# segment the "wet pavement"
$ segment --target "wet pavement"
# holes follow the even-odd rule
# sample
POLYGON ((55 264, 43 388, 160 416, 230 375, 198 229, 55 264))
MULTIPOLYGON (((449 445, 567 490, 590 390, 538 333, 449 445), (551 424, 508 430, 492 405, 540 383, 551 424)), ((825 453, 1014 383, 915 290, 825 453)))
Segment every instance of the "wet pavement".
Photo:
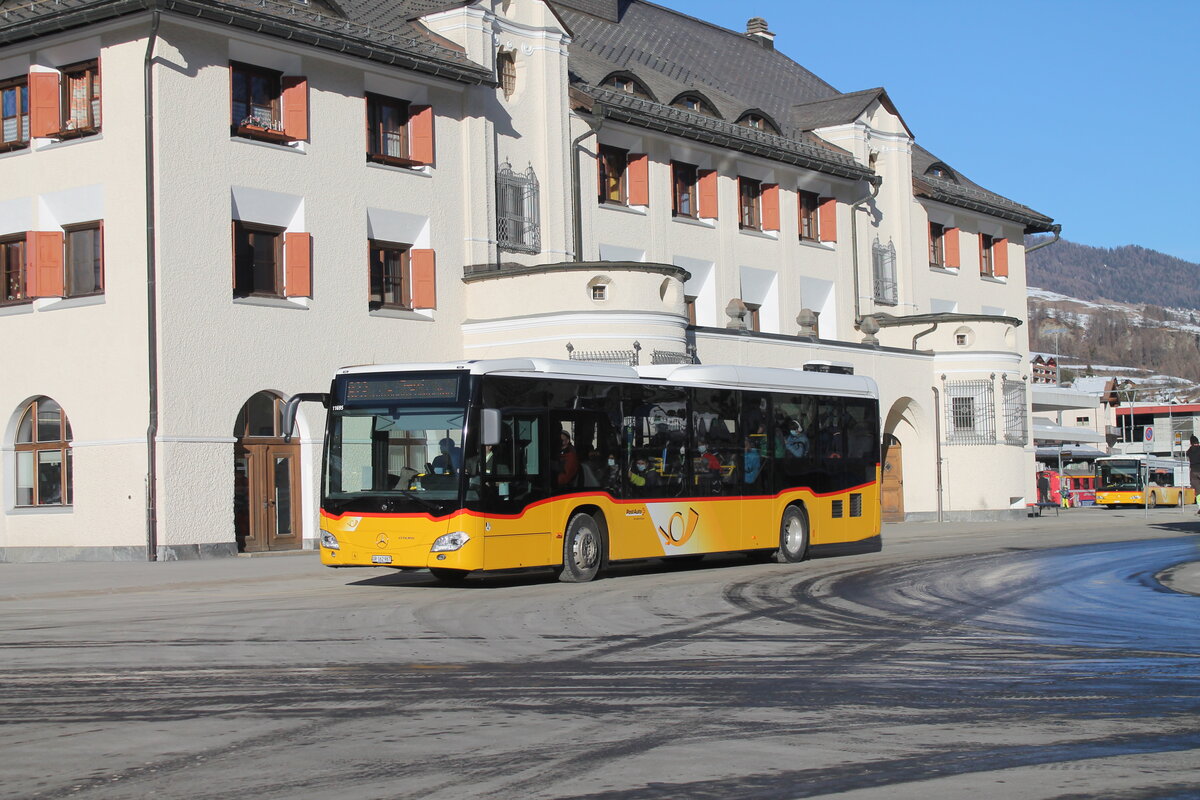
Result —
POLYGON ((449 589, 422 573, 325 570, 311 558, 136 564, 1 565, 0 798, 193 798, 749 798, 960 798, 975 794, 1028 798, 1200 798, 1200 597, 1191 594, 1200 561, 1200 523, 1166 509, 1153 515, 1078 510, 1055 517, 1008 523, 887 526, 883 553, 778 566, 713 557, 697 566, 626 565, 593 584, 567 585, 540 577, 504 578, 449 589))

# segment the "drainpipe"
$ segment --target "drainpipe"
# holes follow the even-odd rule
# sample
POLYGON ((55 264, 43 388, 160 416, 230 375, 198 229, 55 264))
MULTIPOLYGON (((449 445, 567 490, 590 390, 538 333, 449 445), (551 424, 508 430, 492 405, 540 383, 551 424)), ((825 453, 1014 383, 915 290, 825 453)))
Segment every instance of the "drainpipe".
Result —
POLYGON ((589 129, 574 139, 571 144, 571 170, 572 192, 572 205, 574 220, 574 261, 579 262, 584 260, 582 256, 583 236, 581 213, 579 154, 579 146, 583 140, 598 133, 603 121, 603 114, 594 114, 588 121, 589 129))
POLYGON ((1025 253, 1026 255, 1037 250, 1055 243, 1060 240, 1061 229, 1062 227, 1059 223, 1052 226, 1051 231, 1053 234, 1053 238, 1038 243, 1030 247, 1026 248, 1025 253))
POLYGON ((146 246, 148 384, 148 426, 146 434, 147 456, 146 518, 147 559, 157 561, 158 534, 157 527, 157 492, 156 443, 159 422, 157 309, 156 262, 156 230, 154 169, 155 165, 152 69, 161 13, 156 9, 151 12, 151 27, 144 60, 144 119, 146 246))
POLYGON ((934 414, 935 436, 937 513, 937 520, 940 524, 943 520, 943 491, 942 458, 940 424, 940 393, 935 385, 932 389, 934 397, 934 414))
POLYGON ((877 196, 882 182, 882 177, 877 174, 867 179, 870 186, 869 194, 856 201, 850 205, 852 243, 852 268, 854 283, 854 318, 856 327, 860 320, 860 301, 859 260, 857 238, 857 212, 858 207, 877 196))
POLYGON ((912 337, 912 350, 917 351, 917 343, 919 339, 937 330, 940 324, 935 322, 931 327, 923 331, 919 332, 912 337))

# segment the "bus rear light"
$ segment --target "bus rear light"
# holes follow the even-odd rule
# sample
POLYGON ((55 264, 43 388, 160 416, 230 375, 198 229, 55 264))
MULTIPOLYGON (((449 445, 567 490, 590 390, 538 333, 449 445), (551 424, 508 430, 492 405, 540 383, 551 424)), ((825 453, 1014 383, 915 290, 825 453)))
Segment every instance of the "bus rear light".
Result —
POLYGON ((470 540, 470 536, 465 532, 457 531, 438 537, 434 542, 431 548, 431 553, 459 551, 470 540))
POLYGON ((321 532, 321 546, 328 549, 335 550, 340 550, 340 545, 336 537, 332 532, 322 529, 321 532))

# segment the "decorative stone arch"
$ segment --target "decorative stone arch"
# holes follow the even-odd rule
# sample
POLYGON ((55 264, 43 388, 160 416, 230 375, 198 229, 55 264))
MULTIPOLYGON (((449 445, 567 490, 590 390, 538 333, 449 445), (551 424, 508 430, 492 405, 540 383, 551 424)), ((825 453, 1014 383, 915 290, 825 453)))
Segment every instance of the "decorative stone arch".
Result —
POLYGON ((883 520, 891 522, 903 521, 905 517, 904 504, 904 468, 903 445, 907 442, 914 445, 919 439, 921 434, 921 421, 924 415, 921 406, 912 397, 900 397, 894 401, 884 418, 882 450, 883 456, 881 491, 882 512, 883 520))
POLYGON ((298 438, 285 443, 281 417, 286 395, 275 390, 263 390, 251 395, 239 409, 234 425, 234 516, 235 538, 239 552, 263 552, 301 549, 303 545, 303 501, 300 441, 306 438, 307 426, 302 418, 297 419, 298 438))

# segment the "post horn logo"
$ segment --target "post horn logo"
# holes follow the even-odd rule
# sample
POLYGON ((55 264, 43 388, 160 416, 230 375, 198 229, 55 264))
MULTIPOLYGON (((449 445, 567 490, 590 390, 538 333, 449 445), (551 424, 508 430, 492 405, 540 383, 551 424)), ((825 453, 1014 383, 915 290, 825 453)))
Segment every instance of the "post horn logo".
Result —
POLYGON ((683 512, 675 511, 668 520, 666 527, 660 526, 657 530, 664 540, 664 544, 678 547, 686 543, 692 536, 698 524, 699 514, 694 508, 689 508, 686 523, 683 512))

